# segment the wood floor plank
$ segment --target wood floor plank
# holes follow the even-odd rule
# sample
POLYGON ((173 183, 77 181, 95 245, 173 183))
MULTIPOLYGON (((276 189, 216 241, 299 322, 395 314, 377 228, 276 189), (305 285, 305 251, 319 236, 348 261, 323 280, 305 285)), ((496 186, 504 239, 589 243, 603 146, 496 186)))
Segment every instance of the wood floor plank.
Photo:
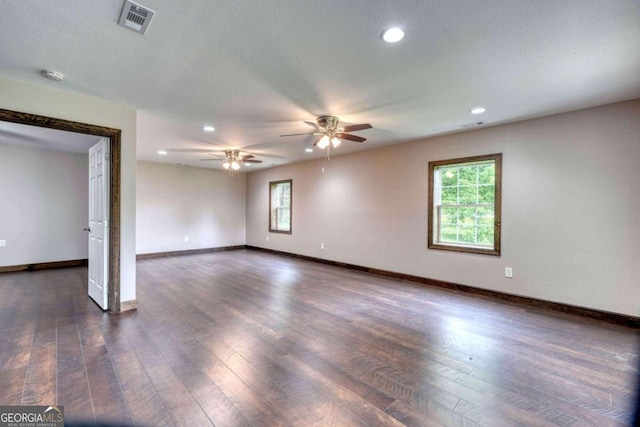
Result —
POLYGON ((123 423, 130 423, 134 420, 131 415, 108 351, 104 345, 95 347, 83 348, 83 352, 91 397, 95 419, 100 422, 106 420, 123 423))
MULTIPOLYGON (((446 425, 452 425, 452 423, 442 424, 434 419, 427 416, 420 412, 415 410, 408 405, 401 401, 396 400, 384 411, 404 425, 408 426, 423 427, 440 427, 446 425)), ((472 426, 476 423, 471 423, 465 420, 464 425, 472 426)), ((460 420, 456 420, 457 423, 461 425, 460 420)))
MULTIPOLYGON (((174 424, 161 398, 148 377, 120 325, 120 319, 110 319, 112 324, 104 332, 105 344, 109 352, 114 369, 118 376, 124 397, 136 425, 161 425, 170 426, 174 424)), ((123 321, 128 321, 125 314, 123 321)))
POLYGON ((70 324, 57 328, 57 352, 56 356, 58 385, 56 403, 65 407, 65 415, 73 414, 67 419, 80 420, 91 422, 95 421, 88 377, 77 324, 70 324))
POLYGON ((21 403, 23 405, 51 405, 56 403, 56 393, 57 383, 56 366, 55 362, 56 358, 56 345, 55 342, 32 348, 31 353, 24 383, 24 388, 21 403))
POLYGON ((123 330, 129 341, 133 350, 162 401, 174 425, 191 425, 206 426, 212 423, 183 382, 179 378, 148 335, 138 324, 127 324, 123 330))
POLYGON ((1 401, 3 405, 20 405, 22 398, 27 368, 25 365, 25 367, 10 369, 6 369, 0 370, 0 390, 2 390, 1 397, 2 395, 1 401))

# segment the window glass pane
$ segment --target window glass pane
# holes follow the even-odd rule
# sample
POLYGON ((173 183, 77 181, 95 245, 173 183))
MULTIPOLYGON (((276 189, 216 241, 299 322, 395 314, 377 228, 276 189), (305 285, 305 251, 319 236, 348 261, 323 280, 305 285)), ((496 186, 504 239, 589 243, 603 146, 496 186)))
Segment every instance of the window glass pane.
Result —
POLYGON ((495 196, 495 186, 479 186, 478 189, 478 204, 494 204, 495 196))
POLYGON ((484 245, 493 246, 494 240, 494 226, 478 226, 478 239, 477 243, 484 245))
POLYGON ((443 225, 456 225, 457 223, 457 211, 458 209, 454 207, 445 207, 441 208, 441 215, 440 220, 443 225))
POLYGON ((442 188, 441 193, 441 203, 444 205, 454 205, 458 204, 457 200, 457 196, 458 188, 456 187, 448 187, 446 188, 442 188))
POLYGON ((290 191, 290 187, 289 183, 281 183, 283 184, 278 184, 278 188, 280 197, 279 196, 280 202, 280 206, 284 207, 288 207, 290 202, 289 203, 290 197, 289 198, 290 191))
POLYGON ((457 227, 455 226, 442 226, 440 240, 443 242, 453 242, 453 243, 457 242, 457 227))
POLYGON ((467 204, 477 204, 477 186, 467 186, 465 187, 459 187, 459 199, 458 203, 462 205, 467 204))
POLYGON ((459 185, 477 185, 477 166, 470 166, 468 167, 459 167, 459 185))
POLYGON ((495 180, 495 163, 480 165, 478 167, 479 184, 494 184, 495 180))
POLYGON ((476 207, 463 207, 459 208, 458 215, 458 225, 475 226, 475 219, 476 207))
POLYGON ((279 208, 277 211, 277 215, 278 221, 277 228, 281 230, 288 230, 289 226, 289 212, 290 212, 288 208, 279 208))
POLYGON ((475 238, 476 228, 472 226, 463 226, 458 228, 458 241, 462 243, 474 244, 475 242, 475 238))
POLYGON ((445 168, 447 167, 439 169, 441 176, 441 182, 442 187, 453 186, 457 186, 457 168, 445 168))
POLYGON ((479 207, 477 210, 477 225, 484 225, 493 226, 495 221, 494 220, 494 207, 479 207))

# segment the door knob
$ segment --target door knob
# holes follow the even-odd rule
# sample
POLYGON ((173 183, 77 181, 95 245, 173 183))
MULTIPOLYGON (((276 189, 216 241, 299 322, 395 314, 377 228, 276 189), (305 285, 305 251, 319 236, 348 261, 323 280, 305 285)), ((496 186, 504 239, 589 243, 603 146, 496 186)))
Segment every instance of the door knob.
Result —
POLYGON ((91 229, 89 228, 84 228, 84 231, 91 232, 91 229))

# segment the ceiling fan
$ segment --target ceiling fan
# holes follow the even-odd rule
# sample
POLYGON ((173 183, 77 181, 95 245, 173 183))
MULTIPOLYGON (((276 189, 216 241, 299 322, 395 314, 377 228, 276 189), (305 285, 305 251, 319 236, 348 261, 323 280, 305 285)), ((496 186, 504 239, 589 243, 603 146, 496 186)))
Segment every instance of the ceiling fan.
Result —
POLYGON ((262 161, 255 159, 255 156, 250 154, 240 155, 240 150, 235 149, 233 150, 224 150, 224 156, 210 153, 215 158, 211 158, 199 159, 202 161, 223 161, 223 167, 229 171, 230 176, 233 176, 234 171, 240 169, 240 163, 262 163, 262 161))
POLYGON ((367 139, 358 136, 349 134, 351 132, 373 128, 370 124, 363 124, 349 125, 342 127, 339 126, 339 119, 334 116, 318 116, 315 123, 308 121, 304 121, 304 123, 316 129, 312 132, 280 135, 282 137, 288 136, 309 135, 317 135, 321 137, 314 142, 313 146, 316 146, 322 149, 327 149, 327 157, 329 157, 329 151, 331 147, 335 148, 339 146, 343 140, 347 140, 362 143, 367 139))

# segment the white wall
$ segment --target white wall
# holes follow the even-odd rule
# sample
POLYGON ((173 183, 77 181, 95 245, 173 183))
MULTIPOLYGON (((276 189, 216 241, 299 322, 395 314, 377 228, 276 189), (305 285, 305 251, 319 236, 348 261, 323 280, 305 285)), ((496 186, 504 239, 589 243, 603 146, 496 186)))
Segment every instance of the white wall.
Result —
POLYGON ((83 230, 88 221, 88 156, 84 154, 72 153, 1 144, 0 149, 0 198, 2 205, 0 212, 0 240, 6 240, 6 247, 0 249, 0 266, 7 266, 82 259, 88 258, 87 234, 83 230))
POLYGON ((136 296, 135 289, 136 270, 135 247, 135 209, 136 175, 136 113, 135 109, 98 98, 86 96, 64 91, 66 83, 44 82, 42 86, 4 79, 0 79, 0 108, 29 113, 120 129, 122 133, 121 174, 121 278, 121 301, 135 300, 136 296), (54 84, 58 88, 53 90, 54 84))
POLYGON ((341 156, 249 173, 247 179, 247 244, 256 246, 398 272, 557 302, 631 315, 640 316, 640 171, 640 100, 616 104, 511 124, 487 128, 341 156), (431 250, 427 249, 427 170, 429 161, 492 153, 503 152, 502 256, 498 257, 431 250), (293 178, 293 235, 268 233, 268 181, 293 178), (503 278, 506 266, 513 268, 514 279, 503 278))
POLYGON ((194 168, 147 162, 139 162, 137 170, 137 253, 140 254, 241 245, 245 245, 245 173, 237 173, 232 177, 223 171, 200 168, 194 168))

